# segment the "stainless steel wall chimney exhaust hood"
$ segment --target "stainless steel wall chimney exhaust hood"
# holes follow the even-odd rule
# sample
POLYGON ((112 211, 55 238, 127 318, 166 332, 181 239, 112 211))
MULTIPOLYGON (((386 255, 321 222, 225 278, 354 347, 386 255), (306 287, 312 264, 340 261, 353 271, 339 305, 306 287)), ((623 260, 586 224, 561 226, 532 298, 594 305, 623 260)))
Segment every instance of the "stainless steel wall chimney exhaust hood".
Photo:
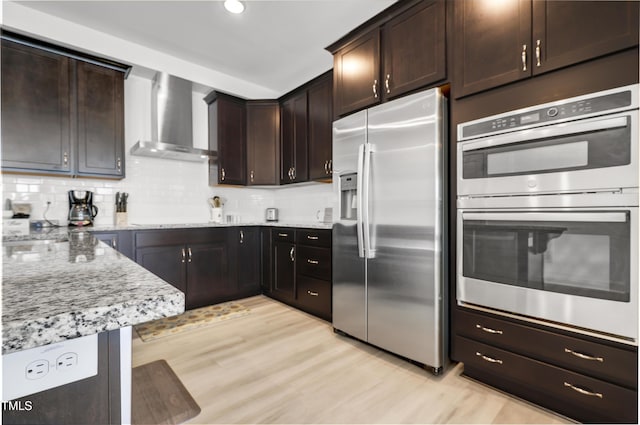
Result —
POLYGON ((196 162, 203 162, 210 159, 217 159, 217 152, 193 147, 192 110, 192 82, 164 73, 157 73, 153 81, 152 92, 152 109, 151 113, 152 129, 152 141, 139 141, 129 150, 132 155, 153 157, 196 162))

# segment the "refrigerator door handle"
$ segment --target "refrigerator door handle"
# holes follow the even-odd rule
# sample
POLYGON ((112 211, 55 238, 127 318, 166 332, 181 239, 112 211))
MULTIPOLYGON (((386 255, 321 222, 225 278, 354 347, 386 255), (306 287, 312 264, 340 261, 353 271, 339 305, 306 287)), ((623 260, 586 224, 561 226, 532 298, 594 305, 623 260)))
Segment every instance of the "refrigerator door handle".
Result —
POLYGON ((364 178, 363 173, 365 149, 366 144, 361 144, 358 148, 357 176, 356 185, 356 219, 357 217, 356 226, 357 236, 358 256, 361 258, 365 258, 364 242, 363 235, 363 182, 364 178))
POLYGON ((373 146, 368 143, 364 145, 364 154, 362 181, 362 190, 360 198, 362 199, 362 219, 363 237, 365 258, 374 258, 375 254, 371 246, 369 210, 369 197, 371 177, 371 155, 374 151, 373 146))

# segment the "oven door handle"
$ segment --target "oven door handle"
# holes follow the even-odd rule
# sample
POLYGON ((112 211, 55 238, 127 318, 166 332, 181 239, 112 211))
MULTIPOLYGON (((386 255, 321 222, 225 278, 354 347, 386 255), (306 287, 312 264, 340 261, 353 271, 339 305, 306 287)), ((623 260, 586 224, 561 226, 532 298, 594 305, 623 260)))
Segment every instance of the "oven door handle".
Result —
POLYGON ((628 221, 628 214, 625 212, 547 212, 510 212, 506 213, 494 212, 490 213, 478 212, 463 212, 462 215, 463 220, 498 221, 516 221, 520 222, 527 221, 556 222, 624 222, 628 221))
POLYGON ((510 133, 495 136, 482 140, 471 142, 467 142, 461 145, 463 151, 470 151, 490 147, 522 142, 531 141, 544 138, 554 137, 587 132, 625 127, 628 125, 628 119, 631 115, 628 114, 611 118, 598 118, 577 122, 569 122, 510 133))

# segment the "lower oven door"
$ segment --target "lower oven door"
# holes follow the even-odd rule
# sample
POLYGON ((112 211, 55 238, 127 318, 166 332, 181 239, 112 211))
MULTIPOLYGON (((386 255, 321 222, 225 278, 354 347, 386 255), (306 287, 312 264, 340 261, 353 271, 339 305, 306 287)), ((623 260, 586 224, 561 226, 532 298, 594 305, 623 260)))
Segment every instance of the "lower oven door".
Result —
POLYGON ((620 208, 590 209, 493 210, 489 211, 463 210, 458 211, 457 296, 459 303, 468 303, 584 329, 613 335, 636 341, 638 336, 638 207, 633 207, 620 208))

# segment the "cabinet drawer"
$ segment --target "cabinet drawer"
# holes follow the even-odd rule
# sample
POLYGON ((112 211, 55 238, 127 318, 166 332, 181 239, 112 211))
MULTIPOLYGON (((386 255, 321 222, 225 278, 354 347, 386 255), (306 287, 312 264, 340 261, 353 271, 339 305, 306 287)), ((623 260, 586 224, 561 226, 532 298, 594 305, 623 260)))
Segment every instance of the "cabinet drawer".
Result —
POLYGON ((136 248, 143 247, 152 246, 173 245, 186 244, 187 236, 184 230, 148 230, 143 231, 136 231, 134 238, 136 248))
POLYGON ((299 276, 297 283, 297 300, 302 309, 310 312, 326 320, 331 321, 331 283, 327 281, 317 279, 305 276, 299 276))
POLYGON ((326 248, 321 248, 298 245, 298 250, 296 258, 297 262, 297 272, 300 274, 324 280, 331 281, 331 250, 326 248))
POLYGON ((297 230, 297 243, 300 244, 313 246, 326 247, 328 248, 331 247, 331 231, 327 230, 316 230, 307 229, 303 230, 297 230))
POLYGON ((554 366, 456 335, 454 339, 455 349, 464 365, 466 374, 498 387, 580 421, 593 422, 628 422, 635 423, 637 419, 637 392, 632 390, 554 366))
POLYGON ((272 238, 274 242, 280 241, 281 242, 295 242, 295 236, 296 230, 289 228, 272 228, 272 238))
POLYGON ((638 365, 637 350, 626 350, 578 338, 560 334, 515 323, 497 318, 463 310, 456 310, 456 333, 528 356, 595 377, 608 380, 632 388, 637 388, 637 371, 638 365))

